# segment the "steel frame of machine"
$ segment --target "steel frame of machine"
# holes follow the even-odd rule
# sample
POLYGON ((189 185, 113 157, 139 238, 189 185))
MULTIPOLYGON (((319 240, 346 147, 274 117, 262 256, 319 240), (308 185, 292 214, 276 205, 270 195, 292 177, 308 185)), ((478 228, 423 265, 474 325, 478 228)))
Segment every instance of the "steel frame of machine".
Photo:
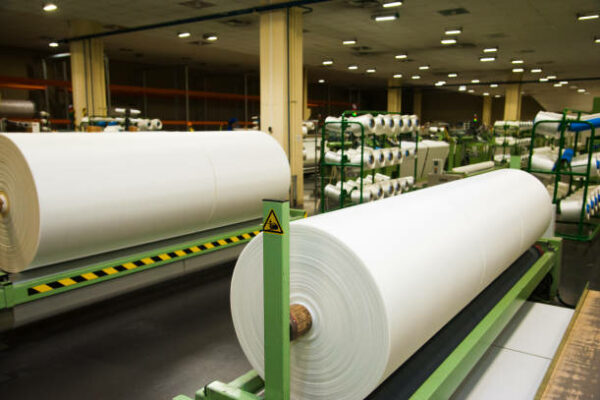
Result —
MULTIPOLYGON (((263 239, 264 265, 265 359, 265 381, 253 370, 229 383, 217 381, 210 383, 196 392, 194 400, 290 400, 290 390, 289 273, 289 220, 286 213, 287 202, 264 201, 265 221, 272 209, 279 217, 283 233, 279 235, 265 234, 263 239)), ((549 298, 557 296, 562 248, 562 240, 557 238, 539 240, 537 246, 544 252, 540 257, 451 353, 445 360, 412 395, 411 399, 426 399, 449 398, 523 304, 548 274, 552 277, 548 293, 549 298)), ((189 396, 179 395, 172 400, 192 400, 189 396)))
MULTIPOLYGON (((46 274, 36 278, 24 280, 11 280, 10 274, 0 272, 0 312, 16 306, 74 290, 164 266, 181 260, 204 255, 236 246, 246 243, 258 234, 262 226, 257 223, 243 228, 227 231, 193 241, 189 241, 164 247, 159 247, 106 261, 96 263, 92 262, 81 267, 46 274)), ((307 217, 304 210, 291 209, 288 214, 290 219, 297 219, 307 217)))

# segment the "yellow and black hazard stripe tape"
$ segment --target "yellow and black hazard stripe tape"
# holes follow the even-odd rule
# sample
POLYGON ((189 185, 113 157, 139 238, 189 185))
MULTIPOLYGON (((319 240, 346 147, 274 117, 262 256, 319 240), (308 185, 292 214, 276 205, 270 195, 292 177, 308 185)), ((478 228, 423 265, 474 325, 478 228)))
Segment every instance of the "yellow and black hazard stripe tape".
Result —
POLYGON ((198 254, 216 248, 243 241, 246 241, 258 235, 260 231, 257 230, 230 237, 219 239, 218 240, 188 247, 173 251, 139 259, 139 260, 114 265, 97 270, 36 285, 28 288, 28 295, 32 296, 75 285, 101 278, 121 273, 160 262, 169 261, 192 254, 198 254))

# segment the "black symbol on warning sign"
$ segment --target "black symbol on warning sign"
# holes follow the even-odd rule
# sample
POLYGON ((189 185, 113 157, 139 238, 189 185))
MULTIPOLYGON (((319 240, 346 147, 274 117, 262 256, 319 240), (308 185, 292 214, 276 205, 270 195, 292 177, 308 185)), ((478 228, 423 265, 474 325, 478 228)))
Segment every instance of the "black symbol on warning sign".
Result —
POLYGON ((280 224, 278 219, 273 209, 271 209, 264 223, 263 228, 263 232, 276 234, 283 235, 283 231, 280 224))

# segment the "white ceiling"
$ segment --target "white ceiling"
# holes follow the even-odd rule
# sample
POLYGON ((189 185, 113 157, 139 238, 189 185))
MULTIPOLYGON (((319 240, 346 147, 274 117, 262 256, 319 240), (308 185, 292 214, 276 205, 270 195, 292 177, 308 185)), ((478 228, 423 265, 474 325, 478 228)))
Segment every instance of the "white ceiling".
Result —
MULTIPOLYGON (((384 9, 353 7, 348 0, 335 0, 311 6, 313 12, 305 14, 304 57, 313 82, 320 78, 345 84, 385 85, 386 80, 396 73, 405 75, 399 84, 431 85, 439 79, 452 83, 469 83, 473 78, 485 82, 502 82, 513 79, 511 58, 525 59, 525 70, 539 66, 543 68, 541 76, 557 75, 559 80, 600 76, 600 45, 592 43, 594 36, 600 36, 600 19, 581 22, 576 21, 577 12, 600 10, 600 3, 595 0, 406 0, 404 5, 392 10, 400 13, 400 19, 392 22, 374 22, 370 16, 384 9), (463 27, 463 33, 458 36, 459 46, 441 46, 440 40, 446 27, 463 27), (500 46, 497 62, 481 63, 478 58, 485 46, 500 46), (341 40, 356 37, 359 46, 365 46, 361 54, 350 46, 341 46, 341 40), (437 11, 464 7, 469 13, 444 17, 437 11), (396 61, 394 55, 402 51, 408 52, 409 62, 396 61), (323 58, 331 58, 336 62, 330 67, 320 66, 323 58), (349 64, 359 64, 359 71, 350 72, 346 69, 349 64), (364 71, 369 67, 377 68, 377 73, 367 75, 364 71), (423 77, 418 81, 405 78, 417 73, 423 77), (431 65, 429 71, 418 71, 418 65, 431 65), (446 78, 449 72, 458 72, 459 78, 446 78)), ((48 52, 47 41, 70 36, 68 21, 74 19, 93 19, 111 30, 113 25, 129 27, 259 5, 259 0, 240 0, 225 2, 206 0, 216 5, 202 9, 195 9, 179 4, 185 1, 145 0, 55 0, 60 9, 54 13, 43 13, 40 1, 22 0, 3 0, 0 4, 0 45, 38 49, 48 52)), ((218 20, 105 38, 107 52, 110 58, 166 63, 206 63, 208 68, 258 69, 258 15, 247 15, 235 18, 247 22, 247 26, 231 27, 218 20), (209 45, 197 44, 207 32, 219 33, 219 41, 209 45), (192 37, 180 40, 175 34, 183 30, 191 31, 192 37)), ((569 86, 554 88, 551 83, 524 84, 523 91, 532 95, 546 108, 556 110, 566 107, 590 109, 593 96, 600 96, 600 81, 574 82, 578 88, 585 88, 589 94, 580 94, 569 86)), ((483 85, 468 85, 477 95, 487 91, 493 95, 504 93, 502 85, 496 89, 483 85)), ((539 79, 540 75, 526 72, 523 80, 539 79)))

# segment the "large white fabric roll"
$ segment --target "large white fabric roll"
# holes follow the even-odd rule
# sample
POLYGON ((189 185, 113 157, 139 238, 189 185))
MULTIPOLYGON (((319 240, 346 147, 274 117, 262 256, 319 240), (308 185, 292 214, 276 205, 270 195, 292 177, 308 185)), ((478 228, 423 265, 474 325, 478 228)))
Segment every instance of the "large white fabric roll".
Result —
MULTIPOLYGON (((522 254, 545 230, 551 219, 551 202, 544 186, 534 177, 522 171, 507 169, 317 216, 290 224, 290 285, 291 303, 303 304, 312 314, 313 325, 308 333, 291 344, 291 395, 293 399, 362 400, 522 254)), ((263 376, 263 313, 262 234, 247 245, 237 262, 232 280, 231 304, 234 325, 241 346, 253 367, 263 376)))
POLYGON ((158 132, 120 133, 8 134, 0 135, 0 189, 8 199, 8 211, 0 217, 0 269, 14 272, 226 225, 260 217, 262 198, 287 198, 290 179, 290 170, 286 156, 280 145, 269 135, 256 131, 190 133, 158 132))

